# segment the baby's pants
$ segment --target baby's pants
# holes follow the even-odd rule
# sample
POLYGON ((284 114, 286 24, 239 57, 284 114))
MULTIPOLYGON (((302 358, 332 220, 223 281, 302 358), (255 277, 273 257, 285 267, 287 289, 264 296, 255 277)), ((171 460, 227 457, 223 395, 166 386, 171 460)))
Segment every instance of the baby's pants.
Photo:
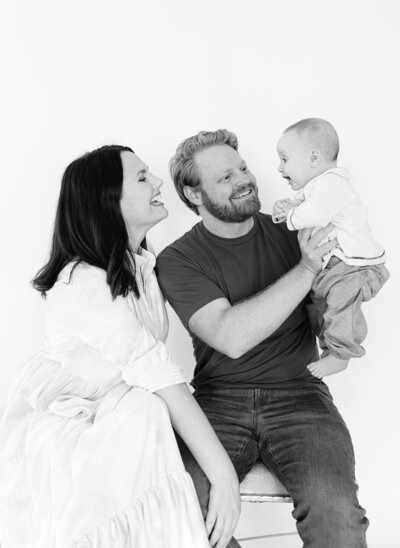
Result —
POLYGON ((314 321, 314 328, 318 336, 323 357, 329 354, 344 360, 365 355, 365 351, 361 344, 367 334, 367 325, 361 309, 362 302, 371 299, 371 283, 380 289, 389 277, 388 272, 384 264, 370 265, 364 267, 348 265, 333 255, 326 267, 316 278, 312 287, 311 296, 314 307, 315 316, 314 321))

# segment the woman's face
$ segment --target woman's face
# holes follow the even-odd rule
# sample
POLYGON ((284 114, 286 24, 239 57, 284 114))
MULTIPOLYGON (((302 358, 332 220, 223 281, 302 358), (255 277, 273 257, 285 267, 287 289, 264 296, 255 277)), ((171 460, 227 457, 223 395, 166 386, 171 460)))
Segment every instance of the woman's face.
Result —
POLYGON ((141 242, 148 229, 167 217, 168 213, 161 199, 160 188, 163 183, 163 181, 150 173, 147 165, 134 153, 127 151, 122 151, 121 156, 123 171, 123 179, 122 196, 120 202, 122 215, 127 226, 129 235, 136 235, 141 242))

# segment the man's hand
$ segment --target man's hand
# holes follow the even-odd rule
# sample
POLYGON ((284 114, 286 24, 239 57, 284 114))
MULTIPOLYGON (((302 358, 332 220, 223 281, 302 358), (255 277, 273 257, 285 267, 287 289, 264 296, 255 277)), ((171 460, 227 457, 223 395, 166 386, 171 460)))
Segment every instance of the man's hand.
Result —
POLYGON ((225 548, 232 536, 236 527, 240 513, 240 494, 238 481, 233 481, 229 478, 211 484, 208 511, 205 524, 210 543, 210 547, 219 548, 225 548))
POLYGON ((336 239, 331 240, 321 245, 320 244, 335 227, 330 223, 325 227, 320 229, 312 236, 311 236, 313 228, 307 228, 303 229, 298 232, 298 239, 302 256, 299 264, 316 275, 322 270, 322 258, 339 244, 336 239))

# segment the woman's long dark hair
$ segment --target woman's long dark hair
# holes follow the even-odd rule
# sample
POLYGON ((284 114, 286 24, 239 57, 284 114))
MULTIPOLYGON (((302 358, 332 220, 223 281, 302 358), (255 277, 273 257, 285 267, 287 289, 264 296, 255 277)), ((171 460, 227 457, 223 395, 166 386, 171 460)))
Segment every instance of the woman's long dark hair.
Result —
POLYGON ((132 290, 139 296, 135 278, 135 263, 120 205, 120 201, 122 193, 123 171, 121 156, 122 151, 134 152, 131 148, 117 145, 108 145, 88 153, 70 163, 63 174, 59 200, 57 208, 49 260, 36 275, 32 282, 33 286, 45 297, 47 291, 53 287, 61 270, 71 261, 76 261, 76 265, 82 262, 104 269, 107 274, 107 280, 113 299, 120 295, 125 296, 132 290))

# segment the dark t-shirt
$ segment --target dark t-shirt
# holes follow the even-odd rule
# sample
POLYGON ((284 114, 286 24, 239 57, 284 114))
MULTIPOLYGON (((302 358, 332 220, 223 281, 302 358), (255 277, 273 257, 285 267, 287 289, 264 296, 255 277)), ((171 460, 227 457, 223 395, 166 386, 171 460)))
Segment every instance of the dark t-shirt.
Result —
POLYGON ((232 305, 253 296, 273 283, 298 263, 301 257, 296 234, 287 230, 286 225, 273 223, 270 215, 259 213, 254 218, 254 226, 246 235, 235 238, 223 238, 210 233, 201 222, 168 247, 159 255, 157 260, 158 278, 163 293, 191 335, 193 343, 196 366, 192 383, 195 388, 218 387, 246 388, 250 387, 279 388, 298 387, 318 380, 307 371, 306 366, 317 358, 316 345, 303 301, 273 334, 239 358, 233 359, 212 348, 193 333, 188 326, 191 316, 198 310, 215 299, 226 298, 232 305))

